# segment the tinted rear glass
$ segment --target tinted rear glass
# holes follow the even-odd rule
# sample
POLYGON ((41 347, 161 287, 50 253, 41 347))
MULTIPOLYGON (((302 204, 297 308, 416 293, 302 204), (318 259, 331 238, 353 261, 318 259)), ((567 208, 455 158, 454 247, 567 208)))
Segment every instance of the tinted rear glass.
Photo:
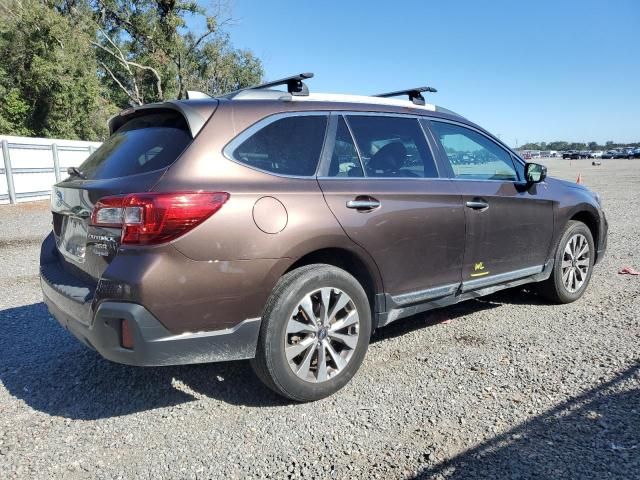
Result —
POLYGON ((163 112, 149 114, 133 118, 126 123, 101 145, 78 169, 89 179, 104 179, 120 177, 143 173, 168 167, 173 163, 192 140, 188 127, 184 118, 178 112, 163 112))
POLYGON ((315 174, 324 139, 327 120, 326 115, 296 115, 289 117, 285 117, 270 123, 252 135, 233 150, 233 158, 240 162, 253 167, 282 175, 311 176, 315 174))

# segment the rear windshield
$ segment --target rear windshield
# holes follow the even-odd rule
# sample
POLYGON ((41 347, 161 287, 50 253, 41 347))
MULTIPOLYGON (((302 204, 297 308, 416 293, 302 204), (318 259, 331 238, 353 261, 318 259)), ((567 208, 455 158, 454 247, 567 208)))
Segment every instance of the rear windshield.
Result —
POLYGON ((132 118, 121 127, 111 136, 91 155, 84 162, 78 169, 89 179, 109 179, 143 173, 168 167, 172 164, 189 144, 192 139, 185 119, 177 112, 148 113, 147 115, 132 118))

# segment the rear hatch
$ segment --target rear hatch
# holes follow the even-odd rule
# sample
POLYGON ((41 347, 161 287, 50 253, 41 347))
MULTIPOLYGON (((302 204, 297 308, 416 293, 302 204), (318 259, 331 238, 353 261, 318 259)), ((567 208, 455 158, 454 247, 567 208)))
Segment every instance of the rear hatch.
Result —
MULTIPOLYGON (((191 143, 196 133, 190 125, 188 115, 174 108, 163 108, 160 103, 157 107, 126 111, 110 123, 113 129, 115 124, 116 131, 65 180, 55 185, 52 190, 51 203, 53 218, 53 232, 59 259, 59 266, 67 273, 94 286, 118 251, 122 230, 117 225, 97 226, 93 224, 91 216, 97 202, 106 197, 149 192, 170 166, 191 143)), ((213 101, 210 115, 215 108, 213 101)))

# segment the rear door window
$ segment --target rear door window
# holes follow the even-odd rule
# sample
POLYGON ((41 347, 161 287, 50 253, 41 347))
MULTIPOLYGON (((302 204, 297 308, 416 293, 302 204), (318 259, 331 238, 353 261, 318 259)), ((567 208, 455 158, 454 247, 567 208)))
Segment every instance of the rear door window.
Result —
POLYGON ((324 140, 327 121, 327 115, 292 115, 272 121, 251 135, 236 147, 232 149, 232 157, 237 161, 251 167, 282 175, 303 176, 311 176, 315 174, 324 140))
POLYGON ((416 118, 387 116, 357 115, 351 115, 347 118, 357 144, 367 177, 426 178, 436 178, 438 174, 433 157, 426 141, 423 130, 416 118))
POLYGON ((130 119, 112 135, 91 155, 84 162, 78 169, 89 179, 105 179, 121 177, 144 173, 165 168, 172 164, 190 143, 192 139, 187 123, 182 115, 177 112, 160 112, 147 114, 130 119))

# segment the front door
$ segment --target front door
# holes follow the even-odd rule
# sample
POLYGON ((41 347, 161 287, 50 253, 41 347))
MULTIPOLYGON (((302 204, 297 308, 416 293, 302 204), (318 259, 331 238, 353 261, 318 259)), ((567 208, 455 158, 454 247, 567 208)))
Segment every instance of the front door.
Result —
POLYGON ((392 295, 397 304, 416 303, 455 292, 460 285, 465 237, 464 213, 460 195, 452 181, 439 178, 434 158, 425 138, 423 130, 416 117, 364 114, 334 116, 327 141, 329 147, 322 171, 318 179, 328 205, 350 238, 368 251, 378 265, 386 292, 392 295))
POLYGON ((541 271, 548 256, 553 230, 553 203, 545 194, 546 188, 544 184, 536 185, 528 189, 524 188, 518 170, 510 153, 483 133, 458 124, 432 120, 429 125, 441 149, 442 156, 449 161, 451 178, 462 195, 467 227, 465 252, 462 273, 463 283, 467 287, 477 287, 511 280, 532 275, 541 271))

